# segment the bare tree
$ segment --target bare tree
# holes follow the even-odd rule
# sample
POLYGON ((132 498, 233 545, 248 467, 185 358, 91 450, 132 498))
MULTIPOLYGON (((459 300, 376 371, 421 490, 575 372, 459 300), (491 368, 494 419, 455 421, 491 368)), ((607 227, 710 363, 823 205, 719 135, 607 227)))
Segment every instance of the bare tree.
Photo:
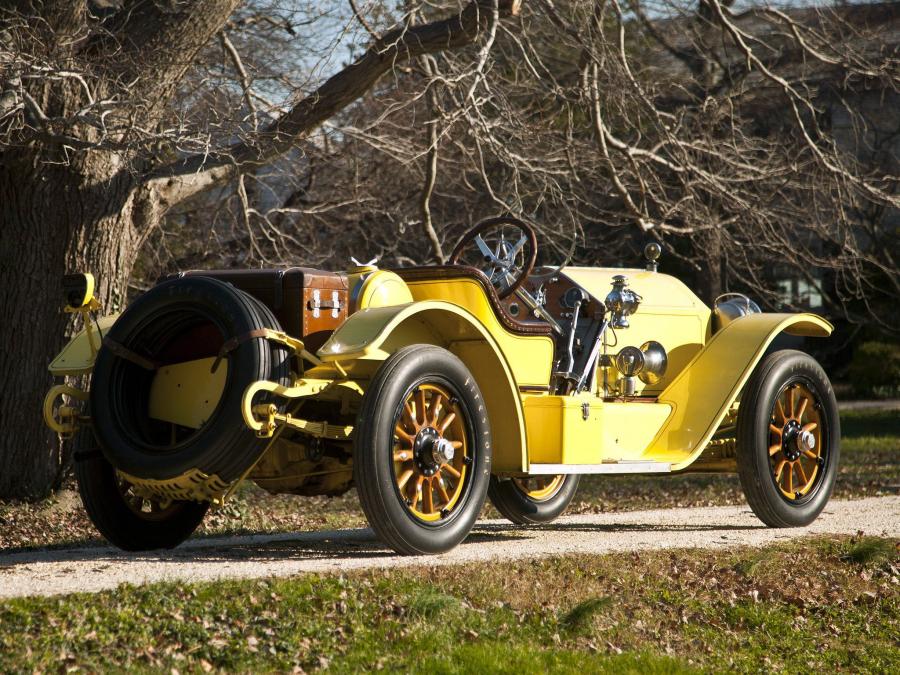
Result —
MULTIPOLYGON (((5 392, 0 402, 3 433, 0 442, 0 496, 34 497, 48 492, 65 463, 59 445, 41 425, 39 410, 42 396, 50 382, 44 366, 59 346, 68 320, 59 312, 60 276, 66 270, 92 270, 98 275, 100 295, 108 309, 121 306, 138 252, 170 207, 265 164, 292 149, 318 126, 374 87, 382 75, 422 55, 464 47, 495 31, 499 18, 517 13, 518 0, 473 0, 440 18, 412 25, 406 20, 371 43, 356 60, 304 95, 290 91, 291 99, 281 110, 269 110, 268 119, 232 125, 185 114, 202 99, 216 96, 196 68, 213 44, 220 45, 243 81, 243 102, 252 118, 255 99, 239 66, 240 55, 223 29, 279 23, 279 12, 239 13, 240 0, 132 0, 93 2, 82 0, 14 0, 0 9, 0 285, 5 289, 0 336, 0 370, 4 375, 5 392)), ((289 77, 284 77, 279 90, 291 89, 289 77)))
MULTIPOLYGON (((899 300, 897 222, 900 217, 900 74, 897 39, 900 9, 888 3, 780 10, 763 4, 740 12, 717 0, 612 0, 589 2, 541 0, 527 5, 517 24, 499 25, 475 55, 448 52, 411 61, 392 90, 376 93, 331 120, 282 202, 241 205, 235 195, 227 195, 212 235, 230 243, 229 260, 326 260, 362 251, 398 264, 441 259, 463 228, 479 217, 506 210, 530 219, 544 230, 545 262, 634 263, 646 239, 664 241, 667 267, 694 281, 707 302, 726 290, 750 290, 770 307, 802 307, 804 299, 780 284, 787 282, 821 299, 830 317, 896 331, 896 322, 881 308, 899 300)), ((192 254, 165 264, 211 264, 218 251, 192 254)), ((253 180, 270 186, 286 179, 283 170, 253 180)), ((356 7, 369 32, 380 31, 378 20, 356 7)))

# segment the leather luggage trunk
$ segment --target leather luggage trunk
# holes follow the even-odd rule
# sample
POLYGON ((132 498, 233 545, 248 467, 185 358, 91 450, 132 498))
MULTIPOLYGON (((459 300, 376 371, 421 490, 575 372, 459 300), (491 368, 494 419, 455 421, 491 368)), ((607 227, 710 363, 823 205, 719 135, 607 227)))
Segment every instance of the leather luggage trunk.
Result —
POLYGON ((194 270, 162 276, 159 282, 184 276, 207 276, 227 282, 255 297, 272 310, 285 332, 304 341, 306 348, 314 352, 325 342, 332 332, 346 320, 348 313, 348 284, 346 275, 308 268, 293 267, 280 269, 210 270, 194 270))

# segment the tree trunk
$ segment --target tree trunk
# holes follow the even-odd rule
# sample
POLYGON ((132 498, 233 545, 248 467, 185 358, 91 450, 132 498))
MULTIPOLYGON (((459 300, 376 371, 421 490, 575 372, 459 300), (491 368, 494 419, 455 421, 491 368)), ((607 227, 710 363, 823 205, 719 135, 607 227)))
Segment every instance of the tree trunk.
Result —
POLYGON ((160 213, 150 195, 135 191, 136 179, 116 154, 88 152, 69 165, 44 163, 25 157, 16 164, 0 164, 0 287, 3 291, 0 331, 0 371, 3 375, 3 392, 0 399, 0 498, 41 498, 60 483, 69 454, 42 422, 43 395, 54 382, 46 367, 75 328, 70 315, 63 312, 62 272, 91 271, 96 278, 104 313, 124 305, 127 282, 143 237, 160 213))
POLYGON ((711 306, 716 298, 723 292, 723 281, 725 270, 723 263, 724 250, 722 233, 717 227, 708 232, 700 239, 697 259, 705 263, 698 279, 699 293, 702 300, 711 306))

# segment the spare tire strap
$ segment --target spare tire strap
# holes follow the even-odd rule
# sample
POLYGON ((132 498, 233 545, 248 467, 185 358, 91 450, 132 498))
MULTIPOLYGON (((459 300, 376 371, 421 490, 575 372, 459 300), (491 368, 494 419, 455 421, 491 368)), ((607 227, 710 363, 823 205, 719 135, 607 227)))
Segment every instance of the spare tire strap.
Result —
POLYGON ((103 340, 103 346, 105 347, 116 356, 132 363, 146 370, 153 371, 157 370, 161 365, 160 363, 140 355, 108 337, 104 335, 103 340))
POLYGON ((268 338, 270 330, 266 328, 260 328, 248 332, 242 335, 231 338, 224 343, 218 353, 216 358, 211 367, 211 373, 215 373, 222 359, 229 353, 245 342, 253 339, 262 338, 268 338))

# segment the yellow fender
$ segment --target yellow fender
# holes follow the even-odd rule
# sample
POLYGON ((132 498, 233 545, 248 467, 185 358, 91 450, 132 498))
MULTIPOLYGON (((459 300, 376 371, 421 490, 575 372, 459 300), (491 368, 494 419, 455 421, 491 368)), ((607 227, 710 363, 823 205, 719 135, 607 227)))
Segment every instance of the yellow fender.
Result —
POLYGON ((76 334, 56 357, 47 369, 55 376, 76 376, 90 373, 93 368, 97 353, 102 343, 102 338, 118 318, 120 314, 112 314, 100 318, 95 321, 86 315, 87 327, 76 334))
POLYGON ((662 462, 671 462, 673 471, 685 469, 699 457, 735 401, 771 342, 782 332, 799 336, 828 337, 834 328, 829 322, 814 314, 789 314, 759 313, 745 316, 731 323, 714 335, 705 346, 659 396, 659 402, 671 405, 672 412, 645 453, 646 458, 662 462))
POLYGON ((317 352, 324 362, 338 362, 354 376, 357 372, 370 372, 375 369, 358 368, 368 362, 376 365, 398 349, 409 344, 430 344, 444 347, 463 361, 474 377, 484 397, 492 427, 493 445, 493 471, 498 472, 519 472, 528 469, 524 420, 518 387, 508 361, 492 335, 473 315, 455 304, 429 300, 400 305, 365 309, 352 314, 317 352))

